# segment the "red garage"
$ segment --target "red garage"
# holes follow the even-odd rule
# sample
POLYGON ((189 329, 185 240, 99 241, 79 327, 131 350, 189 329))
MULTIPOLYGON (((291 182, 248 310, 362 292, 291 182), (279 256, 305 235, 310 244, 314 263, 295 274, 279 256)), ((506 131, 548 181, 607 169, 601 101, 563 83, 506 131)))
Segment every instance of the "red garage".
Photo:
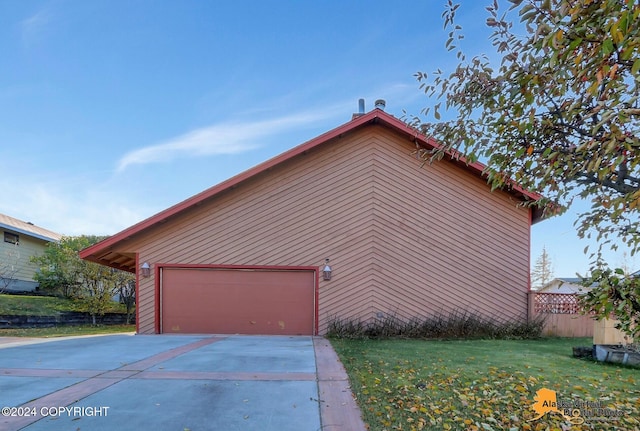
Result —
POLYGON ((160 325, 159 332, 168 333, 182 332, 187 333, 221 333, 311 335, 315 333, 316 274, 313 268, 304 269, 216 267, 181 267, 163 266, 159 268, 161 281, 159 285, 160 325))
POLYGON ((431 149, 439 145, 378 108, 328 132, 167 209, 81 252, 84 259, 137 273, 137 324, 139 333, 324 334, 331 319, 374 319, 389 313, 405 319, 461 309, 489 317, 499 315, 507 319, 527 316, 530 228, 542 214, 521 203, 540 198, 517 187, 491 191, 483 172, 484 166, 451 157, 423 166, 414 154, 417 147, 431 149), (333 275, 328 281, 320 275, 328 257, 333 275))

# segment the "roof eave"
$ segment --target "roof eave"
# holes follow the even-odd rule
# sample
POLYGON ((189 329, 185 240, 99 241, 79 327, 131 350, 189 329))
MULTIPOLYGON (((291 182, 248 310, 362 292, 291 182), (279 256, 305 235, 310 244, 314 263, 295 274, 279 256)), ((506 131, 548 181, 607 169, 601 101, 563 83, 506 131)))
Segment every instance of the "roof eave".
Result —
MULTIPOLYGON (((403 132, 412 139, 415 143, 429 150, 433 149, 444 150, 445 156, 449 161, 457 164, 463 168, 471 171, 483 179, 487 179, 488 175, 486 171, 487 166, 480 162, 469 162, 466 157, 456 150, 448 150, 443 148, 442 144, 433 139, 427 137, 414 128, 399 120, 394 117, 388 117, 384 119, 389 121, 396 129, 403 132)), ((542 195, 524 189, 511 180, 508 180, 504 189, 508 192, 513 193, 524 201, 536 202, 542 199, 542 195)), ((540 221, 544 218, 544 208, 535 206, 531 208, 531 223, 534 224, 540 221)))
POLYGON ((60 238, 52 237, 36 233, 10 225, 5 224, 0 222, 0 228, 13 231, 30 237, 39 239, 48 242, 56 242, 60 240, 60 238))

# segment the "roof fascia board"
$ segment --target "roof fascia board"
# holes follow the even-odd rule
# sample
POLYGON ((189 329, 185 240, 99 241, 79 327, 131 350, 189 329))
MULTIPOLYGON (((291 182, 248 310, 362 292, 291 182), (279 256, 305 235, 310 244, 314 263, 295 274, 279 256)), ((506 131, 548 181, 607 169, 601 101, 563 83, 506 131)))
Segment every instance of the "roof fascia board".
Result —
MULTIPOLYGON (((415 142, 428 149, 434 149, 443 150, 443 146, 435 140, 426 136, 400 120, 387 115, 383 118, 397 129, 414 138, 415 142)), ((445 154, 448 159, 475 173, 483 178, 487 178, 487 166, 480 162, 469 162, 464 155, 456 150, 450 149, 444 149, 445 154)), ((514 190, 529 199, 537 201, 542 198, 542 195, 532 192, 526 190, 509 180, 507 184, 509 188, 514 190)))

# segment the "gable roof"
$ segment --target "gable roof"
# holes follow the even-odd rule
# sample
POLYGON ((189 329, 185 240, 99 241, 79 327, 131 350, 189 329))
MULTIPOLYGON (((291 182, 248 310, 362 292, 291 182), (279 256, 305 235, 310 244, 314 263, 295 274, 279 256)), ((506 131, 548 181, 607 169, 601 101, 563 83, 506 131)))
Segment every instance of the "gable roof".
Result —
POLYGON ((5 229, 45 241, 52 242, 59 241, 62 237, 62 235, 35 225, 32 223, 22 221, 4 214, 0 214, 0 228, 5 229))
MULTIPOLYGON (((135 272, 135 257, 113 252, 113 248, 119 243, 127 240, 158 224, 163 223, 182 212, 242 183, 247 180, 276 166, 357 129, 374 124, 381 125, 403 136, 420 147, 428 150, 441 148, 440 144, 422 134, 402 121, 379 109, 374 109, 368 113, 355 117, 350 121, 336 128, 287 151, 199 193, 144 220, 80 252, 80 257, 87 260, 125 270, 135 272)), ((479 162, 469 163, 459 153, 447 152, 447 159, 481 178, 486 178, 485 170, 486 166, 479 162)), ((527 191, 513 183, 505 190, 520 200, 527 201, 536 201, 540 199, 541 195, 527 191)), ((533 208, 532 213, 532 224, 542 219, 542 210, 533 208)))

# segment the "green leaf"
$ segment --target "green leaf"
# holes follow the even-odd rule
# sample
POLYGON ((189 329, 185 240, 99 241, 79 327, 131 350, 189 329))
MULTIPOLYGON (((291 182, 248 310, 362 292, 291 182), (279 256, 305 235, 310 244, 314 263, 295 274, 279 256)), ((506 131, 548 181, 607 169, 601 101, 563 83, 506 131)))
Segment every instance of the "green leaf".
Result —
POLYGON ((621 15, 619 23, 619 28, 625 35, 627 32, 628 28, 628 11, 624 11, 621 15))
POLYGON ((611 39, 608 38, 603 41, 602 47, 603 53, 606 57, 614 51, 614 47, 613 42, 611 39))
POLYGON ((524 147, 520 147, 515 153, 515 157, 518 158, 522 157, 523 156, 525 152, 525 148, 524 147))
POLYGON ((576 48, 582 43, 583 39, 581 38, 576 38, 578 39, 574 39, 570 44, 568 48, 569 51, 573 51, 576 48))
POLYGON ((639 58, 635 60, 632 66, 631 73, 635 75, 639 73, 638 72, 640 69, 640 58, 639 58))
POLYGON ((527 12, 531 11, 534 7, 533 5, 529 4, 525 4, 525 6, 520 10, 519 14, 523 17, 522 19, 524 20, 524 16, 527 12))

